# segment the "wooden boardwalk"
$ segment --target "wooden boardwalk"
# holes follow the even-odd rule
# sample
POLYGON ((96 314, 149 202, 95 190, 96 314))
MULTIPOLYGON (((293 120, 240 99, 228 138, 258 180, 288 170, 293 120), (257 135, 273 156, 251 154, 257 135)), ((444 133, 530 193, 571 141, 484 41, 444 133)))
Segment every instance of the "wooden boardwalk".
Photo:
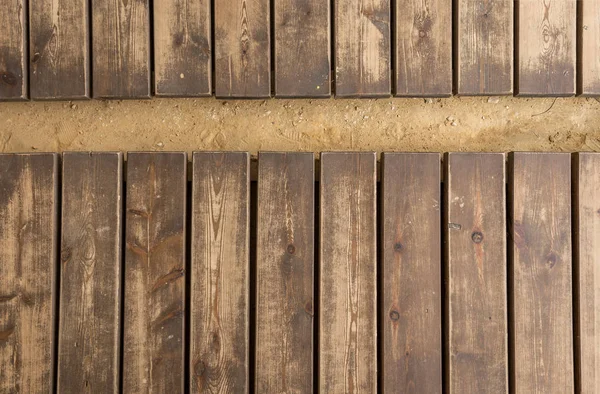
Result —
POLYGON ((222 98, 307 97, 387 97, 440 97, 453 95, 504 95, 545 96, 600 95, 600 0, 236 0, 122 0, 0 0, 0 100, 114 98, 148 98, 154 96, 216 96, 222 98))
POLYGON ((322 153, 318 163, 312 153, 260 153, 256 173, 247 152, 196 152, 189 163, 185 153, 128 153, 126 164, 121 153, 69 153, 62 154, 0 154, 0 393, 207 393, 211 392, 302 393, 598 393, 600 389, 600 154, 530 153, 450 153, 443 156, 430 153, 383 153, 379 167, 375 153, 322 153))

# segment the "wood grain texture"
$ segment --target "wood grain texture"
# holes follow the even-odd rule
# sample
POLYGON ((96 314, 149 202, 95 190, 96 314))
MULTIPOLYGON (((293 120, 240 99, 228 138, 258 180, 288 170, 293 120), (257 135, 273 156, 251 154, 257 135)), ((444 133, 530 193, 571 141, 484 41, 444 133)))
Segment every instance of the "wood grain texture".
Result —
POLYGON ((313 393, 314 261, 314 157, 312 153, 259 153, 257 231, 256 328, 256 364, 255 393, 313 393))
POLYGON ((118 153, 84 153, 68 152, 63 154, 62 189, 62 235, 60 277, 60 302, 57 393, 115 393, 119 391, 121 284, 122 155, 118 153))
POLYGON ((79 99, 88 98, 90 93, 89 78, 90 69, 89 64, 89 27, 88 0, 35 0, 29 2, 29 11, 30 27, 29 31, 30 45, 30 94, 32 99, 79 99))
POLYGON ((320 245, 319 346, 319 391, 326 393, 377 393, 377 308, 376 225, 376 155, 370 152, 362 153, 321 153, 320 245))
POLYGON ((215 44, 215 93, 217 97, 233 97, 248 98, 269 97, 271 92, 270 5, 269 0, 215 0, 214 4, 215 44))
POLYGON ((123 361, 123 391, 134 393, 148 392, 165 393, 184 393, 185 302, 186 252, 186 208, 187 158, 185 153, 147 153, 129 152, 127 158, 126 238, 125 267, 123 361))
MULTIPOLYGON (((149 0, 93 0, 91 4, 92 25, 93 93, 94 98, 149 98, 151 93, 150 86, 150 41, 149 0)), ((158 65, 158 56, 155 54, 156 61, 158 65)))
POLYGON ((211 42, 211 25, 210 0, 155 0, 153 4, 154 10, 154 87, 156 96, 205 96, 211 94, 211 57, 212 53, 211 42))
POLYGON ((381 245, 383 260, 381 313, 380 318, 381 332, 383 336, 383 367, 382 392, 420 392, 433 394, 442 392, 442 312, 440 195, 440 156, 436 153, 383 153, 382 158, 382 214, 383 237, 381 245))
POLYGON ((51 393, 53 389, 55 302, 56 293, 58 230, 57 219, 58 161, 56 154, 0 154, 0 352, 0 393, 51 393))
POLYGON ((505 186, 505 156, 501 153, 451 153, 446 155, 445 198, 446 203, 444 228, 446 233, 446 282, 448 367, 447 393, 508 393, 507 256, 505 186))
POLYGON ((517 94, 527 96, 567 96, 575 94, 576 34, 576 0, 517 0, 518 14, 516 30, 517 59, 518 63, 517 94))
POLYGON ((396 20, 395 39, 396 37, 395 92, 395 96, 428 96, 432 97, 441 96, 451 96, 452 89, 452 0, 396 0, 395 16, 396 20))
POLYGON ((391 89, 390 0, 336 0, 334 14, 335 41, 334 45, 335 59, 335 95, 342 97, 365 97, 390 96, 391 89))
POLYGON ((588 393, 597 393, 600 388, 600 153, 580 153, 575 156, 573 172, 574 180, 574 216, 575 224, 574 241, 575 257, 574 266, 576 275, 574 276, 577 300, 576 307, 578 312, 575 335, 577 339, 577 353, 579 357, 579 370, 575 372, 579 382, 580 390, 575 392, 588 393))
POLYGON ((456 62, 455 67, 457 78, 457 94, 462 95, 502 95, 511 94, 513 90, 513 51, 514 5, 513 0, 460 0, 454 4, 457 8, 457 26, 455 26, 457 39, 457 52, 454 58, 456 62))
POLYGON ((28 95, 27 42, 26 43, 27 27, 27 17, 26 19, 27 5, 26 0, 1 0, 0 5, 3 9, 0 13, 0 100, 22 100, 27 99, 28 95))
POLYGON ((578 18, 581 18, 580 29, 577 33, 578 46, 580 46, 579 60, 579 77, 581 85, 579 87, 581 94, 588 96, 600 95, 600 0, 582 0, 578 2, 579 9, 578 18))
POLYGON ((512 200, 510 214, 513 220, 510 228, 512 239, 509 249, 512 259, 510 268, 512 291, 512 351, 514 374, 512 393, 565 393, 574 391, 573 346, 571 223, 571 159, 569 154, 553 153, 513 153, 510 163, 511 176, 509 196, 512 200))
POLYGON ((330 2, 325 0, 279 0, 274 3, 275 87, 275 95, 279 97, 327 97, 331 94, 330 79, 330 2))
POLYGON ((193 161, 191 252, 191 272, 190 393, 246 393, 249 388, 249 242, 249 210, 250 204, 249 191, 249 153, 203 152, 194 154, 193 161))

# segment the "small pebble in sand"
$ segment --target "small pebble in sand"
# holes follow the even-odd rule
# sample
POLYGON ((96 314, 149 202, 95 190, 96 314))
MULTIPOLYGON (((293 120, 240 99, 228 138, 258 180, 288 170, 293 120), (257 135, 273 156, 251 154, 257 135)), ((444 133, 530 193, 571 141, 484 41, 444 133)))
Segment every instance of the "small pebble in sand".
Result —
POLYGON ((500 98, 496 96, 492 96, 488 98, 487 102, 490 103, 494 104, 499 103, 500 99, 500 98))
POLYGON ((156 145, 160 148, 164 147, 164 146, 163 142, 158 142, 156 145))
POLYGON ((71 109, 76 109, 77 107, 77 105, 75 104, 71 104, 71 109))
POLYGON ((429 98, 425 98, 427 99, 424 99, 425 104, 433 104, 434 100, 433 102, 433 99, 429 98))

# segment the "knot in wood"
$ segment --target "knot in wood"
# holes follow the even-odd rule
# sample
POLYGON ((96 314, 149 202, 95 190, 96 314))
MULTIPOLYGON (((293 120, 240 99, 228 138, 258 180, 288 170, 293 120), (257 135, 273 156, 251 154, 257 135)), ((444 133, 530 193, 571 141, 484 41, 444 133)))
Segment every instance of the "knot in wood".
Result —
POLYGON ((400 252, 402 250, 403 246, 400 242, 398 242, 394 244, 394 251, 396 252, 400 252))
POLYGON ((15 75, 9 72, 5 72, 1 74, 1 81, 7 84, 12 86, 16 85, 17 81, 17 79, 15 75))
POLYGON ((473 242, 477 244, 480 244, 483 240, 483 234, 480 232, 473 232, 471 237, 473 242))
POLYGON ((292 254, 292 255, 295 254, 296 250, 295 246, 293 244, 289 244, 287 247, 287 253, 292 254))
POLYGON ((391 320, 394 321, 398 321, 400 317, 400 316, 397 310, 392 310, 389 315, 391 320))

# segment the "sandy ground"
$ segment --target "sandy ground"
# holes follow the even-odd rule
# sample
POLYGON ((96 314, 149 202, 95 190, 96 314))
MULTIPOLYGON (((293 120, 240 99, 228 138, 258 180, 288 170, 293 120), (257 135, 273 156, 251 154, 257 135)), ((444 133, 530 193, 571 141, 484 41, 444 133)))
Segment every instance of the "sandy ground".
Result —
POLYGON ((455 98, 446 99, 308 100, 224 101, 213 99, 155 99, 147 101, 103 101, 0 103, 0 151, 11 152, 83 150, 156 150, 175 151, 214 150, 273 151, 306 151, 357 150, 394 151, 600 151, 600 101, 588 98, 541 99, 511 98, 455 98))

